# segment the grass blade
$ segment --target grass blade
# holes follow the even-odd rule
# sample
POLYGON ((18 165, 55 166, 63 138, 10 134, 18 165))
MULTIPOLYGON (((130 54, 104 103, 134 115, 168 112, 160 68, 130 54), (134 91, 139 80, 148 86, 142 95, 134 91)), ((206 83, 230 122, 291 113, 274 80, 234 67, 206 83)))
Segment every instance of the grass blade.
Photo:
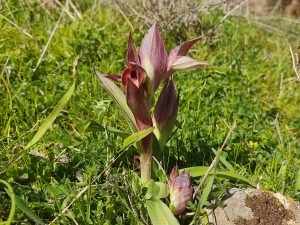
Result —
POLYGON ((8 220, 4 222, 1 222, 0 225, 2 224, 9 225, 10 225, 13 220, 13 219, 15 212, 16 199, 12 188, 10 185, 10 184, 3 180, 0 180, 0 183, 2 183, 7 187, 6 191, 7 193, 10 197, 12 202, 11 203, 11 207, 9 215, 8 220))
POLYGON ((42 137, 48 129, 53 123, 54 121, 59 115, 61 111, 66 104, 69 100, 73 93, 75 88, 75 82, 74 82, 70 89, 67 92, 59 102, 38 130, 38 131, 31 141, 29 142, 25 148, 26 149, 30 148, 32 146, 38 142, 42 137))
POLYGON ((214 179, 214 176, 212 176, 208 178, 208 182, 203 191, 200 199, 198 208, 201 210, 203 207, 209 195, 209 194, 211 191, 214 179))
POLYGON ((296 188, 295 192, 299 191, 300 189, 300 169, 298 169, 297 177, 296 181, 295 190, 296 188))
MULTIPOLYGON (((213 182, 215 178, 218 165, 218 164, 220 160, 221 151, 217 151, 219 152, 214 152, 216 153, 216 157, 213 163, 213 168, 215 168, 211 171, 209 171, 209 173, 211 172, 214 174, 210 177, 209 178, 207 184, 204 189, 200 198, 200 200, 195 214, 194 219, 198 217, 197 215, 201 213, 202 210, 203 212, 203 207, 205 204, 212 189, 213 182)), ((201 179, 206 179, 205 176, 201 179)))
POLYGON ((59 115, 61 111, 66 104, 69 100, 73 93, 75 88, 75 80, 73 84, 70 88, 55 107, 53 110, 45 120, 44 122, 39 128, 37 132, 33 138, 26 146, 23 150, 16 155, 0 173, 1 174, 5 172, 19 160, 26 153, 28 149, 38 142, 43 136, 54 121, 59 115))
POLYGON ((39 224, 45 224, 33 211, 19 196, 15 195, 16 203, 17 206, 28 216, 35 222, 39 224))
MULTIPOLYGON (((217 171, 212 170, 209 174, 213 175, 215 171, 215 175, 218 177, 220 177, 228 179, 240 180, 247 183, 252 186, 255 187, 258 185, 254 182, 244 177, 237 173, 229 171, 221 170, 215 170, 217 171)), ((195 177, 204 176, 209 167, 201 166, 195 166, 197 167, 192 167, 181 169, 180 172, 181 173, 184 171, 190 171, 190 175, 193 177, 195 177)))
POLYGON ((198 206, 194 216, 192 224, 195 224, 196 220, 200 217, 202 213, 206 213, 205 212, 203 209, 203 207, 205 204, 211 191, 214 179, 214 175, 207 178, 208 182, 204 189, 200 198, 198 206))
POLYGON ((90 221, 91 209, 92 201, 91 203, 92 194, 91 185, 91 181, 92 177, 91 179, 92 174, 90 172, 88 179, 88 186, 87 201, 86 219, 86 221, 90 222, 88 221, 90 221))

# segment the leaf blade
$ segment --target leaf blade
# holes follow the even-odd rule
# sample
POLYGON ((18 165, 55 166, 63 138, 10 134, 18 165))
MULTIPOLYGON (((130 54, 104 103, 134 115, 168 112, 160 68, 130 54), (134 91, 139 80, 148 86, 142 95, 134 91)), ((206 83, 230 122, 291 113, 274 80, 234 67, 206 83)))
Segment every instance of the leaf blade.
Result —
POLYGON ((15 195, 16 205, 28 216, 35 222, 39 224, 45 225, 43 224, 45 224, 40 217, 37 216, 34 212, 19 196, 15 195))
POLYGON ((157 199, 150 199, 146 200, 146 207, 151 220, 153 225, 179 225, 179 223, 171 211, 161 200, 157 199))
MULTIPOLYGON (((217 177, 220 177, 230 179, 240 180, 245 182, 249 184, 254 187, 258 186, 257 185, 256 183, 244 177, 237 173, 229 171, 221 170, 216 170, 216 173, 213 169, 209 174, 211 175, 215 173, 217 177)), ((196 167, 192 167, 181 169, 180 172, 181 173, 184 171, 190 171, 190 175, 193 177, 195 177, 204 176, 208 168, 209 167, 202 166, 198 166, 196 167)))
POLYGON ((59 115, 61 111, 66 104, 69 100, 73 93, 75 88, 75 81, 72 86, 70 88, 58 103, 53 110, 46 119, 43 123, 39 128, 37 132, 31 141, 26 145, 25 149, 27 149, 37 143, 46 132, 51 125, 52 125, 54 121, 59 115))
POLYGON ((120 110, 128 123, 132 131, 132 132, 136 132, 139 130, 136 124, 135 119, 132 112, 131 111, 126 102, 126 98, 122 91, 120 90, 118 86, 108 79, 98 71, 94 68, 94 72, 98 79, 101 85, 107 92, 109 94, 116 105, 120 110))
POLYGON ((121 150, 122 150, 129 146, 130 145, 135 143, 139 141, 150 134, 154 129, 154 127, 150 127, 141 131, 136 132, 130 135, 125 139, 121 148, 121 150))

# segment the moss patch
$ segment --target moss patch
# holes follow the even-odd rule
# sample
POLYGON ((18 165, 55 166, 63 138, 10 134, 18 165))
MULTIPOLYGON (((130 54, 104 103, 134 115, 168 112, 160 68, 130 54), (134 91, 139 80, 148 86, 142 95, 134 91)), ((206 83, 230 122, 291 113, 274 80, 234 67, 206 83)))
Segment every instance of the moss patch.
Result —
POLYGON ((258 195, 247 195, 245 201, 245 205, 251 209, 254 217, 252 219, 248 220, 239 216, 239 217, 234 220, 234 225, 281 225, 286 224, 286 222, 292 219, 296 220, 292 211, 286 209, 278 199, 268 192, 263 192, 258 195))

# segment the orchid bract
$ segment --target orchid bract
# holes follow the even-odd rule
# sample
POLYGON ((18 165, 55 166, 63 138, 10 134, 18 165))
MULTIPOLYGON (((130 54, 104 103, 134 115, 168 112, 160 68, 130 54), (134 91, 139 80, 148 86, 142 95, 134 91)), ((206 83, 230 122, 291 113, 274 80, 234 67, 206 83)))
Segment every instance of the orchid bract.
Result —
MULTIPOLYGON (((95 70, 95 73, 101 84, 108 92, 127 120, 132 132, 137 132, 146 129, 150 127, 154 127, 154 131, 138 142, 137 145, 139 156, 142 182, 144 183, 151 179, 151 167, 153 147, 157 147, 162 151, 172 131, 177 116, 179 101, 179 97, 176 91, 176 87, 172 78, 173 73, 177 71, 188 71, 210 65, 206 62, 201 62, 186 56, 189 50, 201 37, 185 42, 168 52, 165 47, 164 42, 159 32, 157 24, 155 22, 143 39, 140 47, 138 51, 133 42, 132 35, 129 33, 127 54, 125 63, 126 67, 122 73, 112 74, 106 76, 95 70), (164 82, 164 86, 155 105, 153 97, 158 88, 164 82), (121 83, 124 90, 122 91, 110 80, 121 83), (153 139, 157 140, 158 146, 153 144, 153 139), (151 114, 153 108, 153 116, 151 114)), ((173 187, 173 192, 177 191, 177 187, 173 187)))

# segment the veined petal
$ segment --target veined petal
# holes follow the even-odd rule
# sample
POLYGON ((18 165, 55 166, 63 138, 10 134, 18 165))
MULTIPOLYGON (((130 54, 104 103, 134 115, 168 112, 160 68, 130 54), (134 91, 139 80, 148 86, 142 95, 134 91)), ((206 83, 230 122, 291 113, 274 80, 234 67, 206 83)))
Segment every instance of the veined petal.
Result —
POLYGON ((181 189, 185 188, 190 187, 190 176, 189 172, 183 172, 181 175, 177 176, 173 182, 172 181, 172 185, 171 189, 181 189))
POLYGON ((170 208, 174 215, 179 215, 183 213, 186 209, 187 204, 192 198, 193 193, 193 189, 192 187, 189 187, 179 190, 174 191, 176 192, 170 194, 170 208), (173 197, 172 195, 173 194, 173 197))
POLYGON ((105 76, 105 77, 115 81, 121 83, 121 78, 122 74, 112 74, 105 76))
POLYGON ((191 200, 192 199, 193 189, 191 186, 190 181, 190 176, 189 172, 183 172, 183 173, 175 178, 171 184, 170 189, 170 208, 172 212, 176 215, 180 215, 181 214, 185 211, 187 204, 187 202, 191 200))
POLYGON ((155 22, 143 39, 139 51, 141 65, 147 73, 149 79, 147 79, 148 87, 151 87, 153 92, 157 89, 167 69, 167 63, 168 55, 165 46, 164 42, 160 34, 156 23, 155 22))
POLYGON ((133 62, 139 64, 140 64, 140 62, 139 58, 138 53, 135 46, 133 42, 131 33, 129 34, 128 43, 127 58, 127 62, 133 62))
POLYGON ((178 165, 176 162, 176 164, 173 168, 170 174, 168 182, 169 184, 170 187, 173 182, 174 182, 175 178, 179 176, 179 172, 178 165))
POLYGON ((173 81, 174 80, 169 80, 165 85, 159 97, 155 107, 153 118, 153 123, 155 127, 154 134, 155 134, 161 149, 163 149, 172 131, 176 118, 178 112, 179 98, 176 92, 175 85, 173 81))
MULTIPOLYGON (((128 78, 127 89, 127 94, 126 98, 127 100, 127 104, 132 112, 135 118, 137 126, 138 126, 139 130, 143 130, 152 126, 152 121, 149 110, 148 110, 145 99, 144 95, 140 89, 129 79, 128 78)), ((148 149, 151 143, 151 135, 149 135, 142 140, 142 144, 144 149, 148 149)))
POLYGON ((167 70, 169 70, 176 59, 177 56, 186 56, 191 47, 199 40, 203 37, 201 35, 200 37, 193 39, 189 41, 185 42, 180 45, 176 47, 172 50, 169 52, 168 59, 168 66, 167 70))
POLYGON ((204 62, 198 61, 186 56, 177 56, 174 61, 171 67, 171 70, 176 71, 188 71, 196 69, 201 67, 208 66, 209 64, 208 62, 204 62))

